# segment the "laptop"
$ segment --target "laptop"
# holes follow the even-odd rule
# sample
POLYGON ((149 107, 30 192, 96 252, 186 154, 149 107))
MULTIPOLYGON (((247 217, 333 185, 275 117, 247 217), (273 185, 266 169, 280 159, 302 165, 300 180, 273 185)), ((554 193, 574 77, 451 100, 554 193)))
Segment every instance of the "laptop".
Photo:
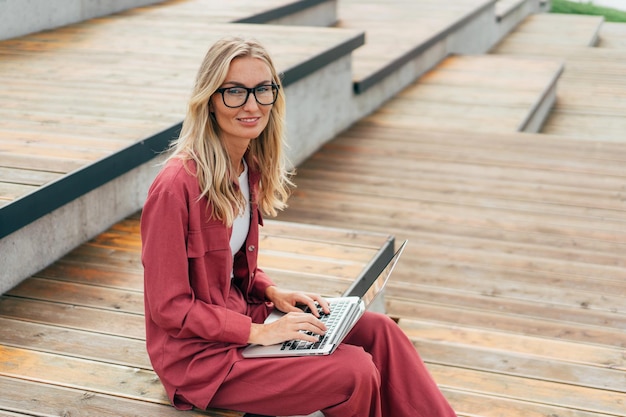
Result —
MULTIPOLYGON (((327 330, 326 334, 320 337, 320 341, 314 343, 301 340, 292 340, 279 344, 266 346, 254 344, 248 345, 242 352, 244 358, 275 357, 285 357, 319 355, 329 355, 336 349, 358 320, 382 292, 402 253, 407 243, 406 239, 399 248, 378 271, 374 280, 365 275, 355 282, 346 293, 350 295, 333 298, 327 298, 331 308, 331 313, 326 315, 320 310, 320 319, 326 324, 327 330)), ((285 314, 275 309, 264 322, 269 323, 278 319, 285 314)))

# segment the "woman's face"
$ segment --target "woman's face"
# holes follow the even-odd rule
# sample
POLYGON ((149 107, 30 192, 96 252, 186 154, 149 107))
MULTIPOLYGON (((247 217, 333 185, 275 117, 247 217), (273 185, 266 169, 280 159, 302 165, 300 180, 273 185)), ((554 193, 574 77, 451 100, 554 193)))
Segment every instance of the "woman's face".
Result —
MULTIPOLYGON (((255 99, 254 95, 250 93, 245 103, 241 107, 230 108, 225 105, 221 93, 217 92, 211 97, 211 108, 219 126, 222 140, 227 149, 239 148, 248 146, 249 140, 257 138, 265 128, 268 122, 272 105, 260 105, 255 99)), ((224 82, 221 87, 241 87, 252 88, 273 83, 270 67, 261 59, 249 57, 240 57, 232 61, 224 82)))

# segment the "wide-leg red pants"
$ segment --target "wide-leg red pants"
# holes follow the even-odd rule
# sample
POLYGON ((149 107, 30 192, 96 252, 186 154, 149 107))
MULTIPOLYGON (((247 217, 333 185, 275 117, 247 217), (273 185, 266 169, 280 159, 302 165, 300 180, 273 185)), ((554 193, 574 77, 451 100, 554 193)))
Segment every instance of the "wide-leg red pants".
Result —
POLYGON ((366 312, 335 352, 328 356, 276 358, 242 359, 233 364, 231 371, 210 403, 211 407, 230 409, 265 415, 307 415, 320 409, 326 417, 452 417, 456 415, 436 385, 411 342, 393 320, 382 314, 366 312))

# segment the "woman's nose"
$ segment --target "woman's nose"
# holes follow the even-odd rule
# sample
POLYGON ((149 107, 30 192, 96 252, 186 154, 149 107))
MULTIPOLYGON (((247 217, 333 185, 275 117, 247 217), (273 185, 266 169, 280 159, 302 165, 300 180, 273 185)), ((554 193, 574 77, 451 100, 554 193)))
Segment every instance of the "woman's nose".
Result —
POLYGON ((247 98, 246 102, 244 104, 243 108, 247 110, 254 110, 258 108, 258 104, 256 100, 256 98, 253 93, 250 93, 247 98))

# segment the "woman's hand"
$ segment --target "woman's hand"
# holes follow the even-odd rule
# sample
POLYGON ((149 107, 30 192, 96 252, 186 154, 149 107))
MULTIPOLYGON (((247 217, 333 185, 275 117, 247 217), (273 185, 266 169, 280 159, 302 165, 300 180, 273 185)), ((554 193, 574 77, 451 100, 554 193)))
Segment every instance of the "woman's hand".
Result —
POLYGON ((275 286, 269 286, 266 291, 266 298, 274 304, 275 308, 285 313, 294 312, 302 312, 302 309, 298 308, 297 305, 303 305, 308 306, 314 316, 319 317, 319 314, 317 310, 316 302, 318 303, 324 313, 329 314, 330 312, 329 304, 324 298, 317 294, 282 290, 275 286))
POLYGON ((288 313, 279 319, 270 323, 264 324, 259 324, 253 323, 252 325, 248 343, 264 345, 278 344, 293 339, 304 340, 310 342, 317 342, 320 336, 324 334, 327 329, 325 325, 317 318, 309 313, 305 313, 301 311, 288 313), (305 332, 311 332, 314 334, 308 334, 305 332))
POLYGON ((266 291, 266 298, 272 302, 277 309, 288 314, 273 322, 266 324, 259 324, 253 323, 248 342, 263 345, 275 344, 294 339, 316 342, 319 340, 319 336, 325 334, 326 327, 319 319, 319 314, 316 303, 320 305, 324 313, 329 314, 331 310, 326 300, 318 294, 287 291, 271 286, 266 291), (296 305, 305 305, 309 307, 312 313, 305 313, 296 305), (305 332, 312 332, 312 336, 305 332))

